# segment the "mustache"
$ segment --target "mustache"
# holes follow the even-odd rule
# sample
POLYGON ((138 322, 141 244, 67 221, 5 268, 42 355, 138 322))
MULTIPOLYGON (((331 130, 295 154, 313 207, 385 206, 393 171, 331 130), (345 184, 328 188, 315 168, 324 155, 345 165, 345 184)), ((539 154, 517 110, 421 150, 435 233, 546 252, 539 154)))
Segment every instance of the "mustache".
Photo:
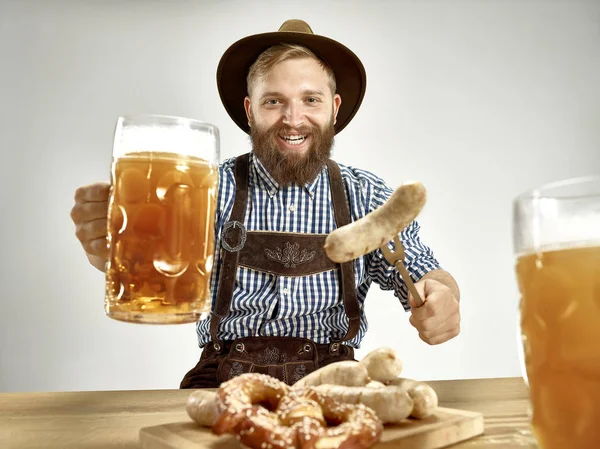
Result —
POLYGON ((272 128, 271 133, 279 136, 283 135, 296 133, 302 135, 309 135, 314 134, 315 127, 307 125, 303 125, 298 127, 294 127, 287 125, 283 125, 276 128, 272 128))

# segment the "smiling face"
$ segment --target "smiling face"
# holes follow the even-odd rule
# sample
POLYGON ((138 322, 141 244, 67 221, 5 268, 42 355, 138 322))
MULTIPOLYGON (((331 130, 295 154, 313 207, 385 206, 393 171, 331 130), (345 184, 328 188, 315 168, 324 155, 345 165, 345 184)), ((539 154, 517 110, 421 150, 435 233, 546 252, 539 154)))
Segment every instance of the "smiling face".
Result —
POLYGON ((302 185, 312 181, 323 167, 330 155, 335 133, 334 125, 341 102, 341 97, 332 91, 332 80, 320 62, 313 57, 305 56, 284 60, 273 65, 265 74, 252 80, 249 95, 245 100, 245 107, 250 126, 253 151, 276 181, 281 185, 287 185, 293 182, 302 185))

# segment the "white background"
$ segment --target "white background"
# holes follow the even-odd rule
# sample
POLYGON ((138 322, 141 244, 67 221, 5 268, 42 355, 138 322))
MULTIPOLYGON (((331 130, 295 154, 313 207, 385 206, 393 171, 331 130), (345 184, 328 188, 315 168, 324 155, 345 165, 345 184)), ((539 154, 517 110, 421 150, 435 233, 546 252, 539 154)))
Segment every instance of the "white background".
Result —
POLYGON ((108 179, 115 121, 122 114, 154 113, 197 118, 217 125, 221 131, 221 159, 248 151, 248 139, 227 116, 216 91, 215 72, 219 57, 232 42, 249 34, 276 30, 288 17, 307 20, 315 32, 340 40, 358 54, 368 70, 367 95, 354 121, 337 137, 334 159, 373 171, 394 186, 407 179, 418 179, 428 187, 429 201, 420 219, 423 239, 458 281, 462 291, 462 335, 436 348, 422 344, 394 296, 373 286, 368 298, 370 329, 358 357, 383 344, 397 348, 405 362, 405 376, 428 379, 520 376, 516 342, 517 292, 513 268, 511 229, 511 201, 516 194, 543 183, 600 171, 600 1, 291 1, 0 1, 0 177, 1 223, 0 391, 34 391, 177 388, 183 375, 199 358, 194 325, 156 327, 126 324, 111 320, 103 315, 103 275, 87 263, 69 215, 77 186, 108 179))

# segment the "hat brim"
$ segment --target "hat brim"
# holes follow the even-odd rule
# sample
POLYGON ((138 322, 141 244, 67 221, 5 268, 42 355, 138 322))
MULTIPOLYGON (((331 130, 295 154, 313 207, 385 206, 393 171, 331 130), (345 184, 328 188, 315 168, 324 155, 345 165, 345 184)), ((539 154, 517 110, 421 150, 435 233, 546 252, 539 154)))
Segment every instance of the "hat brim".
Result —
POLYGON ((220 97, 225 108, 232 119, 244 132, 249 133, 250 129, 244 106, 244 99, 247 95, 246 77, 251 66, 262 52, 274 45, 285 43, 298 44, 306 47, 329 64, 336 77, 337 93, 341 96, 342 101, 334 127, 336 134, 346 127, 357 112, 362 102, 366 89, 366 73, 363 65, 358 57, 349 49, 341 43, 326 37, 308 33, 283 31, 264 33, 246 37, 231 45, 222 56, 217 69, 217 84, 220 97))

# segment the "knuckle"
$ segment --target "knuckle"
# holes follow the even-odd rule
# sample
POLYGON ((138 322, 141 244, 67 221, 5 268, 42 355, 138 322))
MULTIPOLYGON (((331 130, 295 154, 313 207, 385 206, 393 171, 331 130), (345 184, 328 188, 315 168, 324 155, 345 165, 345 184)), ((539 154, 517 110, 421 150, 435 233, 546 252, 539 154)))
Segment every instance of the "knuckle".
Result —
POLYGON ((97 237, 101 237, 104 236, 106 230, 107 224, 107 220, 105 219, 102 219, 94 221, 94 231, 99 234, 101 234, 97 237))
POLYGON ((109 185, 105 183, 99 183, 94 186, 95 188, 94 194, 95 194, 98 199, 108 199, 109 195, 109 185))
POLYGON ((78 205, 75 205, 71 210, 70 212, 70 216, 73 222, 76 223, 79 221, 79 209, 78 205))
POLYGON ((429 337, 423 336, 425 335, 420 334, 420 338, 426 343, 430 345, 433 345, 432 341, 429 337))
POLYGON ((99 255, 106 251, 107 247, 106 240, 101 238, 93 241, 91 245, 91 248, 94 253, 99 255))
POLYGON ((427 320, 422 322, 420 327, 423 332, 427 332, 428 333, 432 331, 433 325, 429 320, 427 320))
POLYGON ((460 326, 461 320, 460 315, 456 315, 454 321, 455 327, 460 328, 460 326))
POLYGON ((95 206, 94 203, 88 202, 85 203, 81 205, 82 215, 82 216, 86 221, 90 221, 94 219, 95 218, 94 211, 95 206))
POLYGON ((75 191, 74 197, 76 201, 85 196, 86 188, 87 187, 82 186, 80 187, 78 187, 75 191))
POLYGON ((90 187, 90 194, 93 195, 94 198, 99 198, 102 194, 103 188, 102 190, 102 185, 98 184, 95 184, 90 187))
POLYGON ((422 337, 428 341, 431 341, 434 335, 433 336, 433 332, 424 330, 421 330, 420 335, 421 333, 422 337))
POLYGON ((93 243, 89 241, 83 241, 82 244, 82 246, 85 252, 89 254, 94 254, 93 243))
POLYGON ((85 222, 89 220, 91 213, 91 203, 83 201, 78 201, 73 208, 71 214, 72 218, 78 222, 85 222))
POLYGON ((77 226, 75 232, 76 237, 81 241, 83 241, 84 240, 86 235, 87 235, 87 227, 84 225, 80 224, 78 225, 77 226))

